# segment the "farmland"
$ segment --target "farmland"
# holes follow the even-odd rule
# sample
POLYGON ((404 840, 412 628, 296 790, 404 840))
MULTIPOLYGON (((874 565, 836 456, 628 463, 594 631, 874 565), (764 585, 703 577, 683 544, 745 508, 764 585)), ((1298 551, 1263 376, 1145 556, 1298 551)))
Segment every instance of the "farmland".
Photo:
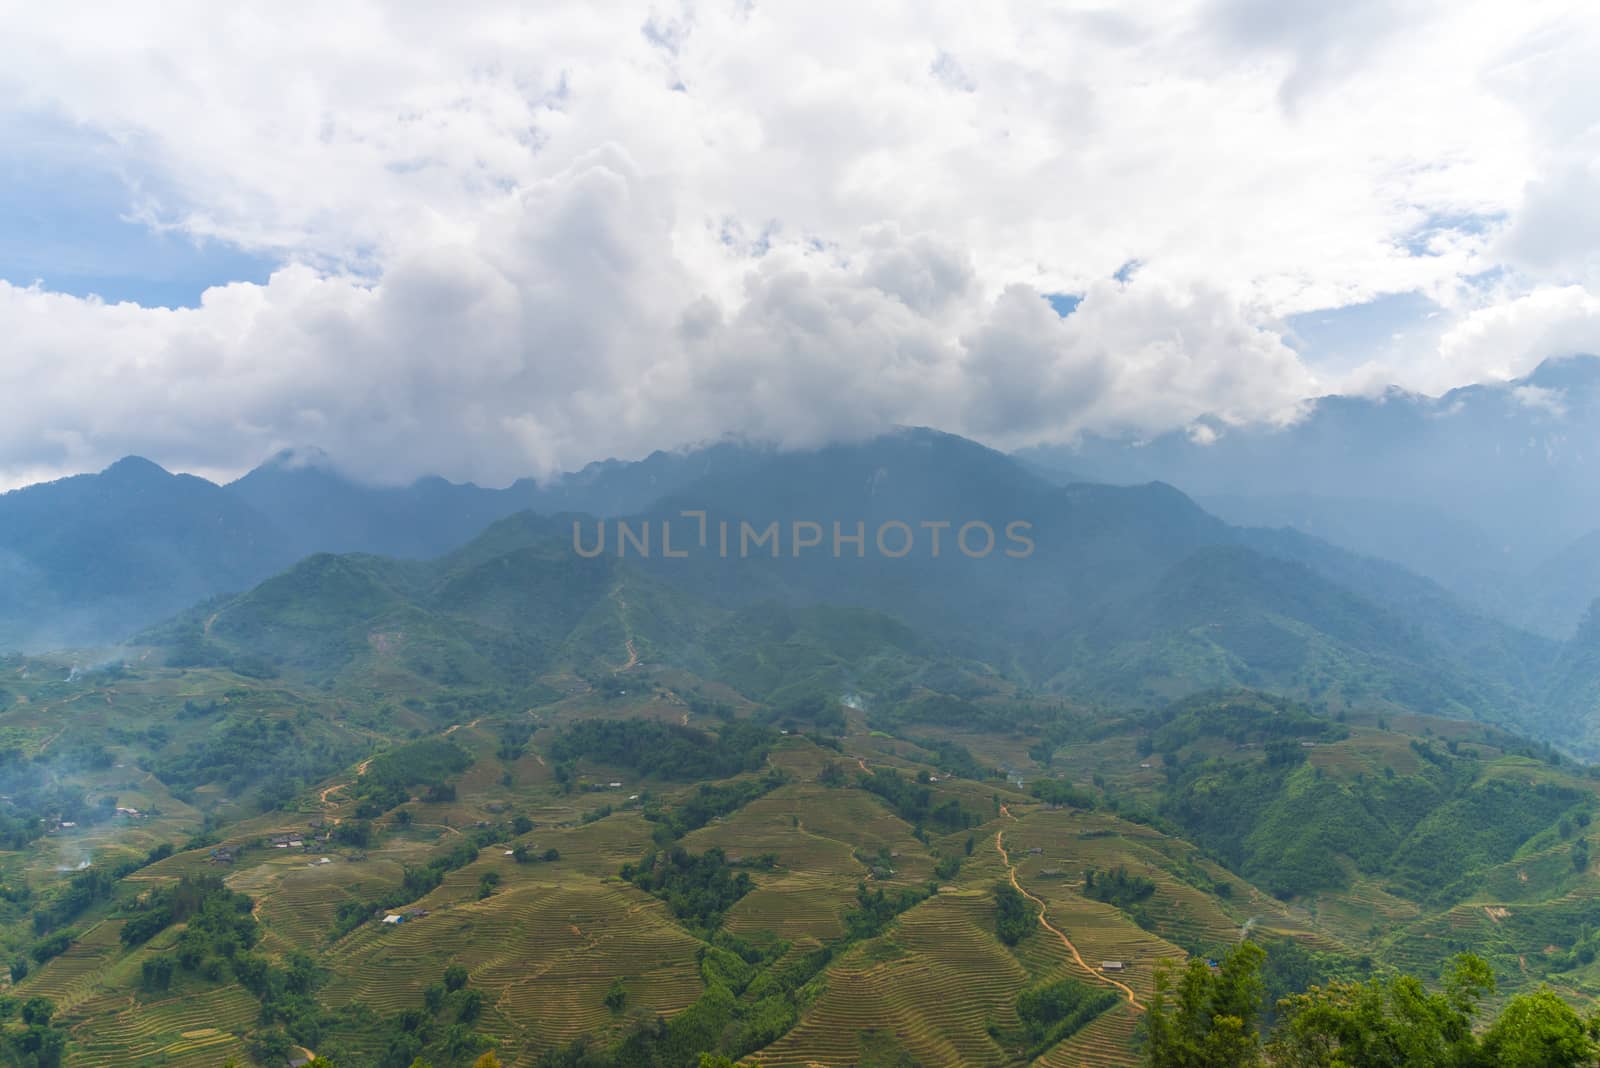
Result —
MULTIPOLYGON (((420 1052, 449 1065, 492 1047, 505 1063, 532 1066, 581 1042, 599 1048, 721 1011, 730 1033, 763 1036, 741 1054, 760 1065, 1009 1065, 1022 1063, 1019 997, 1063 980, 1115 994, 1112 1004, 1031 1057, 1041 1065, 1132 1065, 1158 967, 1256 938, 1329 975, 1385 962, 1427 974, 1460 945, 1482 946, 1511 989, 1542 976, 1575 1000, 1600 989, 1600 967, 1550 933, 1593 922, 1600 897, 1571 857, 1589 822, 1534 836, 1503 859, 1487 844, 1472 896, 1435 902, 1341 856, 1346 878, 1307 894, 1274 895, 1157 814, 1176 781, 1163 769, 1252 756, 1185 727, 1184 742, 1142 758, 1139 722, 1078 743, 1061 731, 1048 770, 1021 754, 1040 750, 1027 735, 956 734, 930 726, 883 732, 854 711, 837 732, 781 732, 757 726, 758 707, 712 719, 684 696, 703 684, 681 670, 636 665, 600 687, 572 680, 535 701, 464 706, 459 698, 416 704, 382 732, 365 715, 354 677, 324 688, 246 679, 221 670, 130 666, 108 679, 36 659, 10 665, 5 729, 18 747, 47 762, 62 739, 49 725, 72 708, 75 744, 99 747, 90 768, 59 772, 86 793, 137 811, 56 827, 1 859, 10 893, 6 950, 29 965, 13 971, 12 997, 48 999, 67 1038, 67 1064, 200 1065, 273 1057, 285 1041, 349 1064, 397 1064, 420 1052), (132 945, 121 933, 159 894, 212 878, 249 901, 254 947, 171 967, 193 940, 181 920, 132 945), (675 891, 652 894, 623 878, 624 868, 663 848, 719 858, 742 888, 715 913, 686 911, 675 891), (64 949, 48 956, 23 917, 58 898, 79 861, 126 868, 116 884, 61 922, 64 949), (196 751, 230 762, 229 745, 307 777, 286 792, 238 762, 226 793, 191 769, 196 751), (667 778, 653 773, 608 723, 654 723, 689 766, 667 778), (995 887, 1015 881, 1031 919, 1014 945, 998 936, 995 887), (708 963, 724 946, 749 956, 732 980, 708 963), (1066 803, 1028 784, 1041 774, 1076 791, 1066 803), (1114 873, 1132 897, 1093 891, 1094 873, 1114 873), (278 988, 295 974, 311 993, 300 1003, 278 988), (691 765, 717 760, 719 775, 701 780, 691 765), (266 725, 255 735, 233 727, 247 714, 266 725), (573 746, 596 738, 597 757, 573 746)), ((1305 750, 1297 775, 1348 783, 1425 775, 1443 759, 1391 729, 1356 722, 1345 736, 1305 750)), ((1556 806, 1577 814, 1594 795, 1589 781, 1489 745, 1479 733, 1472 782, 1543 785, 1556 806)), ((381 694, 381 674, 358 676, 381 694)))

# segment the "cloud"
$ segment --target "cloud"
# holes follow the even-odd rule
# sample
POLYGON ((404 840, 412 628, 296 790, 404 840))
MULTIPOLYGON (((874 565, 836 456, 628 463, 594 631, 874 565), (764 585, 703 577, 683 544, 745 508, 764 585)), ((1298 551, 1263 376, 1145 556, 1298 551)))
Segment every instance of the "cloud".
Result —
POLYGON ((1506 259, 1531 272, 1558 281, 1600 283, 1600 153, 1590 155, 1567 154, 1550 173, 1529 184, 1514 222, 1505 232, 1499 249, 1506 259))
POLYGON ((1287 317, 1420 291, 1449 313, 1436 345, 1385 352, 1396 378, 1485 374, 1535 358, 1537 345, 1573 339, 1594 282, 1539 273, 1591 264, 1559 223, 1589 192, 1593 159, 1573 137, 1585 105, 1563 100, 1550 80, 1594 58, 1592 34, 1559 11, 1483 4, 1358 4, 1307 24, 1254 1, 1088 11, 916 5, 474 5, 464 10, 370 4, 176 9, 153 21, 113 4, 91 18, 33 9, 0 42, 0 89, 14 114, 89 132, 119 152, 130 216, 155 229, 210 239, 282 264, 265 283, 220 285, 189 310, 112 305, 32 287, 0 286, 0 482, 96 466, 132 450, 188 470, 235 471, 282 447, 316 443, 357 473, 397 480, 428 471, 492 482, 733 432, 798 444, 923 422, 1009 444, 1064 438, 1086 429, 1151 433, 1215 414, 1222 422, 1285 419, 1320 382, 1315 360, 1283 345, 1287 317), (1064 319, 1041 294, 1084 294, 1064 319), (1473 280, 1506 271, 1493 291, 1473 280))
POLYGON ((1541 287, 1533 292, 1471 312, 1445 334, 1440 344, 1440 361, 1431 377, 1439 381, 1477 381, 1514 378, 1527 374, 1547 357, 1600 352, 1600 298, 1577 285, 1561 287, 1541 287))

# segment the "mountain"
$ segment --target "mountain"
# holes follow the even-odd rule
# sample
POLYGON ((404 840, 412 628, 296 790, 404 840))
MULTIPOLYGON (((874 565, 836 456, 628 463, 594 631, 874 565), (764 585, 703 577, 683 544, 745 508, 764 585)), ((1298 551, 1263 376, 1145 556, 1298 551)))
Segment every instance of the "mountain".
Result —
MULTIPOLYGON (((284 454, 226 488, 129 460, 100 474, 0 497, 8 531, 36 533, 5 545, 19 580, 8 585, 12 621, 63 620, 67 641, 104 639, 205 600, 162 638, 179 663, 227 663, 248 674, 309 668, 330 679, 373 661, 407 635, 408 671, 438 670, 524 687, 545 670, 598 670, 617 660, 618 633, 691 671, 728 665, 729 628, 763 610, 786 616, 831 605, 899 622, 944 654, 1031 687, 1122 702, 1153 701, 1212 686, 1264 685, 1338 706, 1376 702, 1503 723, 1546 738, 1538 707, 1557 645, 1486 618, 1428 579, 1294 531, 1230 526, 1168 484, 1057 486, 1035 469, 962 437, 908 428, 867 441, 785 453, 733 444, 592 467, 542 488, 524 482, 500 491, 430 479, 394 488, 357 485, 318 455, 284 454), (119 558, 104 574, 82 566, 103 542, 119 558), (594 561, 577 549, 609 528, 612 540, 594 561), (626 613, 611 597, 631 589, 626 613)), ((829 678, 884 672, 847 657, 829 678)), ((894 654, 901 684, 927 666, 894 654)))
POLYGON ((995 674, 1027 687, 1133 705, 1220 685, 1264 685, 1340 707, 1381 704, 1510 724, 1538 733, 1535 697, 1556 646, 1473 613, 1438 586, 1393 564, 1357 556, 1295 532, 1232 528, 1168 485, 1057 487, 1000 453, 951 435, 913 428, 852 445, 766 455, 754 463, 719 467, 642 512, 619 520, 521 513, 500 521, 463 548, 427 562, 319 554, 243 595, 207 604, 149 637, 173 648, 173 663, 229 663, 242 670, 310 671, 323 680, 356 677, 381 662, 424 678, 442 670, 516 688, 552 671, 601 672, 635 654, 697 672, 729 673, 770 618, 877 634, 860 648, 816 660, 816 639, 806 648, 830 686, 870 677, 889 690, 915 681, 938 658, 954 658, 973 679, 995 674), (879 640, 892 632, 867 619, 889 620, 916 639, 879 640), (845 612, 824 624, 821 610, 845 612))
MULTIPOLYGON (((1009 457, 959 437, 911 428, 854 444, 780 454, 754 450, 653 481, 625 465, 601 472, 619 504, 664 483, 671 491, 619 517, 519 510, 432 559, 316 551, 238 593, 212 596, 143 631, 122 658, 85 667, 69 656, 0 657, 0 725, 16 747, 0 757, 0 836, 23 890, 0 895, 0 931, 17 1001, 54 1007, 54 1041, 88 1064, 270 1055, 300 1042, 338 1064, 469 1062, 491 1043, 505 1063, 695 1064, 702 1049, 778 1063, 1137 1064, 1139 1016, 1161 960, 1220 959, 1247 937, 1268 947, 1267 997, 1396 968, 1431 978, 1465 945, 1485 956, 1507 995, 1545 986, 1576 1002, 1600 991, 1590 849, 1600 834, 1591 779, 1557 750, 1492 724, 1522 725, 1567 749, 1593 752, 1600 624, 1564 647, 1473 612, 1432 580, 1294 530, 1230 526, 1168 483, 1059 485, 1009 457), (1051 999, 1082 1007, 1042 1028, 1035 1009, 1051 999), (1571 701, 1555 719, 1539 699, 1553 677, 1571 701)), ((158 511, 177 490, 276 525, 227 489, 137 465, 92 478, 143 480, 158 511)), ((337 488, 337 476, 295 459, 289 486, 337 488)))
POLYGON ((1090 436, 1075 445, 1026 450, 1019 456, 1040 470, 1062 466, 1094 480, 1121 483, 1164 480, 1209 503, 1233 522, 1291 526, 1407 565, 1501 616, 1559 638, 1570 634, 1587 599, 1600 593, 1600 587, 1588 587, 1582 600, 1553 603, 1542 595, 1535 573, 1552 556, 1600 527, 1600 496, 1593 492, 1594 465, 1600 460, 1600 356, 1578 355, 1547 360, 1527 376, 1504 383, 1468 386, 1433 397, 1393 389, 1373 397, 1330 396, 1317 399, 1289 427, 1234 427, 1214 419, 1146 441, 1090 436))
POLYGON ((295 559, 291 539, 274 523, 234 495, 202 478, 171 474, 148 460, 129 456, 97 474, 76 476, 0 494, 0 647, 42 648, 103 641, 225 589, 243 589, 295 559))
POLYGON ((674 453, 658 451, 638 461, 602 460, 543 484, 524 478, 501 490, 429 476, 405 486, 371 486, 340 473, 331 459, 318 450, 285 450, 226 487, 228 491, 288 532, 297 558, 315 552, 361 552, 413 559, 431 558, 461 546, 494 521, 523 510, 545 513, 576 512, 606 517, 640 511, 661 496, 713 471, 743 468, 758 461, 764 451, 728 442, 674 453))
POLYGON ((711 472, 749 467, 767 454, 761 448, 721 442, 701 449, 654 453, 638 462, 603 461, 543 484, 523 479, 501 490, 428 477, 403 487, 371 486, 341 473, 330 458, 316 450, 283 451, 226 487, 190 475, 173 475, 148 460, 130 456, 101 472, 23 488, 0 496, 0 649, 40 649, 114 642, 201 599, 245 589, 313 553, 367 553, 405 559, 429 559, 464 545, 495 521, 526 509, 546 513, 577 511, 606 516, 642 510, 660 496, 711 472))
POLYGON ((1535 727, 1533 703, 1557 646, 1474 611, 1437 584, 1386 561, 1363 557, 1294 531, 1230 527, 1170 485, 1054 485, 1009 458, 964 439, 927 430, 907 430, 862 443, 780 455, 748 473, 700 480, 646 514, 658 531, 686 511, 705 511, 710 530, 777 523, 785 541, 777 559, 764 552, 722 559, 716 542, 679 560, 654 556, 637 564, 659 578, 728 605, 764 598, 852 604, 893 615, 955 648, 1064 693, 1089 688, 1132 699, 1156 676, 1171 679, 1162 692, 1270 680, 1301 693, 1325 691, 1344 701, 1380 697, 1535 727), (968 522, 985 524, 996 533, 996 550, 978 559, 950 544, 968 522), (875 546, 875 533, 898 521, 917 533, 910 553, 891 559, 875 546), (792 534, 807 521, 823 529, 822 546, 795 554, 792 534), (1025 521, 1028 552, 1008 557, 1006 529, 1025 521), (845 533, 866 531, 866 553, 846 543, 833 555, 834 523, 845 533), (928 523, 947 523, 941 553, 935 557, 928 523), (1140 669, 1110 669, 1114 647, 1135 660, 1140 669), (1226 627, 1250 629, 1254 639, 1241 645, 1226 627))

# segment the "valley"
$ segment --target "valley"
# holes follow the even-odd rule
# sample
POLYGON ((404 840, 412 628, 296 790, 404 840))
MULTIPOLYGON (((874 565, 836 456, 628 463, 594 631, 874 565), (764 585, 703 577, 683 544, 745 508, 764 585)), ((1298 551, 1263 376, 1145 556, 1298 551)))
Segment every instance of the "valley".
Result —
POLYGON ((278 1065, 305 1051, 347 1067, 469 1064, 488 1051, 508 1066, 694 1064, 702 1052, 760 1065, 1133 1065, 1141 1062, 1161 969, 1263 946, 1265 1006, 1312 986, 1407 973, 1435 983, 1458 952, 1479 954, 1495 977, 1491 1008, 1543 988, 1581 1007, 1600 993, 1600 887, 1589 864, 1600 779, 1580 758, 1589 742, 1548 720, 1538 677, 1561 654, 1546 642, 1476 614, 1403 570, 1289 534, 1228 528, 1167 487, 1049 487, 1001 456, 949 437, 910 434, 861 448, 787 457, 695 485, 694 500, 727 511, 765 484, 783 487, 780 520, 824 507, 869 519, 948 507, 1000 520, 1009 507, 1029 514, 1040 548, 1028 561, 954 559, 725 561, 573 556, 568 520, 519 512, 429 561, 317 552, 240 594, 206 598, 110 649, 0 656, 5 852, 0 855, 0 948, 12 963, 5 1004, 44 1006, 14 1040, 56 1044, 68 1065, 278 1065), (837 493, 868 469, 879 472, 868 496, 837 493))

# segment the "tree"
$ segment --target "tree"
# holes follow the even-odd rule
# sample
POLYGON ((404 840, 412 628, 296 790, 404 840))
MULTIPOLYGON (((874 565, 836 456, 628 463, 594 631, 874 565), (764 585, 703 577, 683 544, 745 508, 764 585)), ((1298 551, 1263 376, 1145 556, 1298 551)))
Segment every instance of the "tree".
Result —
POLYGON ((1483 1036, 1479 1063, 1504 1068, 1573 1068, 1593 1064, 1600 1048, 1574 1010, 1548 988, 1542 988, 1532 993, 1520 995, 1510 1001, 1483 1036))
POLYGON ((1229 954, 1215 971, 1201 958, 1192 958, 1177 974, 1165 964, 1156 972, 1156 988, 1149 1005, 1146 1063, 1153 1068, 1241 1068, 1263 1064, 1260 1037, 1255 1027, 1265 989, 1260 973, 1265 954, 1261 948, 1246 941, 1229 954))
POLYGON ((21 1014, 22 1021, 31 1026, 48 1026, 53 1016, 54 1010, 53 1004, 45 998, 36 996, 30 998, 22 1005, 21 1014))
POLYGON ((435 1014, 439 1012, 443 1005, 447 991, 442 983, 435 982, 424 989, 424 1004, 427 1011, 435 1014))
POLYGON ((451 992, 457 991, 465 987, 468 981, 468 970, 463 966, 456 963, 447 967, 443 974, 443 979, 446 989, 451 992))
POLYGON ((141 983, 146 990, 157 992, 167 990, 170 986, 174 971, 174 962, 170 956, 156 956, 145 960, 141 966, 141 983))
POLYGON ((609 1010, 614 1013, 620 1012, 626 1004, 627 992, 620 978, 613 980, 604 997, 604 1003, 609 1010))
POLYGON ((1465 953, 1454 959, 1446 973, 1441 993, 1430 994, 1417 977, 1404 975, 1358 983, 1334 982, 1279 1001, 1281 1024, 1269 1047, 1274 1063, 1294 1068, 1363 1068, 1399 1064, 1417 1068, 1468 1068, 1479 1063, 1472 1023, 1481 1000, 1495 988, 1492 971, 1483 959, 1465 953))
POLYGON ((996 929, 998 937, 1007 945, 1015 945, 1031 931, 1033 917, 1026 898, 1014 887, 1006 882, 996 884, 994 892, 996 907, 996 929))
POLYGON ((483 1053, 477 1060, 473 1062, 473 1068, 501 1068, 501 1063, 492 1051, 483 1053))

